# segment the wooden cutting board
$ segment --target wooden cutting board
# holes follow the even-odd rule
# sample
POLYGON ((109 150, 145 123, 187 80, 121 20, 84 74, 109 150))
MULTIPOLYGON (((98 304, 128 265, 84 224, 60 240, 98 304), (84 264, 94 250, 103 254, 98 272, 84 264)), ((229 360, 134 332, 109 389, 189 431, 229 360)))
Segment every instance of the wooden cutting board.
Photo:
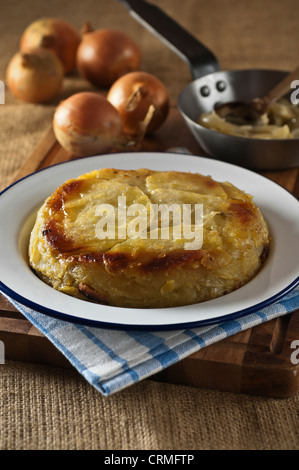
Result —
MULTIPOLYGON (((205 348, 154 376, 153 379, 167 382, 232 392, 284 398, 294 395, 299 389, 299 365, 291 362, 292 342, 299 339, 299 311, 253 328, 205 348)), ((24 317, 0 294, 0 340, 4 343, 6 360, 14 360, 52 365, 62 367, 72 367, 62 354, 24 317)), ((204 155, 185 125, 175 106, 172 106, 167 121, 154 135, 144 141, 141 150, 148 151, 166 151, 172 148, 183 147, 195 154, 204 155)), ((72 158, 56 141, 51 127, 14 177, 14 181, 34 171, 72 158)), ((291 192, 298 194, 298 169, 264 173, 265 176, 275 181, 291 192)))

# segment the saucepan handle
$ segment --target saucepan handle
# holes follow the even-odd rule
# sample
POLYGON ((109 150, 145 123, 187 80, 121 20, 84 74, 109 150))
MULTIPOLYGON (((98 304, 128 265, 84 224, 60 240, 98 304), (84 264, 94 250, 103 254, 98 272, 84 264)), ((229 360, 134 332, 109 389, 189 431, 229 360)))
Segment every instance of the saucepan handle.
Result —
POLYGON ((219 71, 219 65, 217 60, 213 53, 204 45, 165 13, 158 7, 144 0, 118 0, 122 3, 129 9, 130 14, 156 36, 160 39, 171 49, 187 63, 191 71, 193 79, 199 78, 213 72, 219 71))

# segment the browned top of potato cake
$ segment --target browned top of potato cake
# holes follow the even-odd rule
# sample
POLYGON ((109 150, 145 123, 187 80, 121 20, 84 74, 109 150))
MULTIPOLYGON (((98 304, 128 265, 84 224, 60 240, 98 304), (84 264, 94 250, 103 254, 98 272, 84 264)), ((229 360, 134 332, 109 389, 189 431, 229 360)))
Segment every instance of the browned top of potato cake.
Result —
POLYGON ((199 174, 169 171, 101 169, 91 172, 66 182, 49 197, 40 209, 31 236, 29 250, 29 263, 37 274, 56 289, 73 296, 111 305, 147 308, 178 306, 209 300, 237 289, 252 279, 260 269, 267 255, 269 246, 269 233, 267 225, 258 207, 254 204, 251 196, 227 182, 220 183, 207 176, 199 174), (189 217, 184 218, 185 210, 189 217))

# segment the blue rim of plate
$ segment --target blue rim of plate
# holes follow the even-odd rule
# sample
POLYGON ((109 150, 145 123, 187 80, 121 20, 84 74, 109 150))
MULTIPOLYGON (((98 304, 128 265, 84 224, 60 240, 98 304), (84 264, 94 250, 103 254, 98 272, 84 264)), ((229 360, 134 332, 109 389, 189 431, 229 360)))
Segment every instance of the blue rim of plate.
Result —
MULTIPOLYGON (((124 330, 128 331, 132 330, 153 331, 168 331, 182 329, 191 329, 211 325, 220 324, 227 321, 235 320, 250 314, 257 313, 261 310, 277 302, 299 285, 299 275, 287 286, 276 294, 261 302, 241 310, 218 317, 212 319, 200 320, 192 322, 154 325, 148 324, 124 324, 115 322, 111 323, 99 320, 82 319, 43 306, 27 299, 8 287, 0 280, 0 291, 12 300, 24 307, 29 308, 38 313, 47 315, 60 320, 72 323, 101 328, 119 330, 124 330)), ((33 172, 19 179, 11 184, 0 192, 0 197, 7 191, 20 182, 34 175, 54 167, 70 163, 79 160, 83 160, 87 157, 79 157, 69 161, 60 162, 33 172)), ((272 183, 284 189, 292 197, 298 201, 299 199, 288 190, 273 180, 272 183)), ((220 161, 228 166, 237 167, 234 164, 220 161)), ((139 152, 146 154, 157 154, 162 152, 139 152)), ((98 155, 90 155, 88 158, 98 157, 98 155)), ((199 157, 196 155, 188 154, 189 157, 199 157)), ((245 170, 251 173, 255 173, 247 168, 245 170)), ((268 179, 262 175, 258 174, 262 178, 268 179)), ((184 155, 181 151, 179 154, 184 155)), ((102 305, 103 309, 106 306, 102 305)))

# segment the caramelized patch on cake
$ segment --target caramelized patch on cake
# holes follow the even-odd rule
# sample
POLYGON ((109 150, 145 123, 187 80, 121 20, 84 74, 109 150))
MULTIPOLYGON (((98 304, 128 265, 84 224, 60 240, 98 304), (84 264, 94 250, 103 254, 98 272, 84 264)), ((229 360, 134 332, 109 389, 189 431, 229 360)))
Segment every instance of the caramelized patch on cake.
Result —
POLYGON ((42 232, 42 234, 46 239, 50 246, 61 253, 70 253, 77 249, 78 249, 75 245, 74 241, 68 236, 66 236, 65 232, 58 222, 54 219, 50 219, 46 224, 45 228, 42 232))
POLYGON ((84 189, 84 185, 85 181, 81 179, 76 180, 72 180, 66 183, 58 190, 57 190, 49 200, 48 205, 52 210, 56 212, 62 209, 67 199, 73 198, 77 197, 80 192, 84 189))
POLYGON ((186 263, 190 263, 196 261, 201 261, 203 256, 203 250, 197 250, 189 251, 184 251, 172 252, 165 254, 161 254, 153 259, 149 262, 142 265, 142 269, 147 272, 161 271, 179 267, 181 265, 185 265, 186 263))
POLYGON ((228 212, 235 216, 236 218, 241 224, 246 225, 251 222, 252 222, 255 216, 255 209, 252 203, 250 203, 246 201, 237 200, 232 202, 231 202, 228 208, 228 212))

